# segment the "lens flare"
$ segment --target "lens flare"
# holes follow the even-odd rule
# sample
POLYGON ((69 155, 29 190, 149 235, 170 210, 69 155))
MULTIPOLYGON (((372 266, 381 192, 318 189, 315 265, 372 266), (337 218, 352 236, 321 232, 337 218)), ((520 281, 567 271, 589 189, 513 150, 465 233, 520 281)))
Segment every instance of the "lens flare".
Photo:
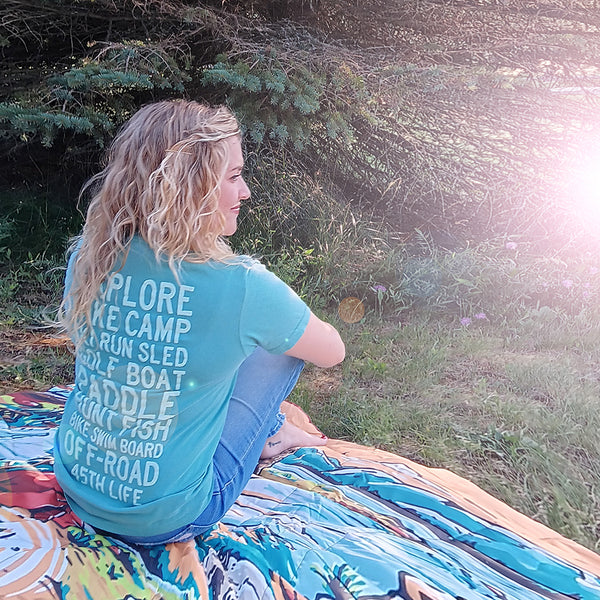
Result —
POLYGON ((573 166, 570 177, 567 182, 567 191, 573 212, 581 226, 600 237, 600 143, 586 145, 581 149, 579 158, 573 166))
POLYGON ((579 201, 582 211, 596 220, 600 220, 600 154, 595 161, 591 161, 584 173, 580 173, 575 187, 575 191, 579 197, 579 201))
POLYGON ((338 311, 341 319, 347 323, 357 323, 364 317, 365 309, 363 302, 359 298, 353 297, 347 297, 341 301, 338 307, 338 311))
POLYGON ((570 157, 565 165, 568 170, 566 175, 559 184, 563 186, 566 214, 565 212, 566 223, 576 237, 585 244, 588 248, 597 250, 600 246, 600 134, 592 136, 585 136, 580 142, 579 146, 570 157))

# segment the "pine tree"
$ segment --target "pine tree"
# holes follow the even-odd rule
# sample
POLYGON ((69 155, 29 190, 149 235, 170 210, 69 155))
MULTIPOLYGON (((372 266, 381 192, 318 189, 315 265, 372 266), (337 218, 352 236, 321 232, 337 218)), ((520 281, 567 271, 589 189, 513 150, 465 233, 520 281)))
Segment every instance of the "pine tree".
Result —
POLYGON ((358 3, 349 0, 219 1, 200 3, 190 0, 123 0, 4 0, 0 30, 0 62, 4 76, 0 89, 0 146, 4 158, 4 186, 41 177, 50 182, 58 172, 80 180, 95 171, 102 149, 120 124, 143 103, 162 98, 185 97, 230 105, 241 120, 258 188, 279 173, 281 179, 294 177, 318 186, 345 203, 380 213, 394 230, 409 233, 413 227, 439 232, 461 243, 485 234, 553 228, 551 213, 561 209, 557 186, 570 158, 600 123, 597 92, 600 87, 600 9, 594 0, 502 0, 370 0, 358 3))

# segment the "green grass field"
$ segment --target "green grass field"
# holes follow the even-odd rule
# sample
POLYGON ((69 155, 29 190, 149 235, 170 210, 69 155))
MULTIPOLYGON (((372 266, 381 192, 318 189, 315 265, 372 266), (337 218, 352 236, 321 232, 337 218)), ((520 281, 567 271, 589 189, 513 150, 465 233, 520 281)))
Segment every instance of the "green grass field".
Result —
MULTIPOLYGON (((389 277, 383 286, 356 285, 367 312, 356 324, 341 321, 337 309, 338 299, 322 295, 315 298, 316 310, 338 327, 347 345, 347 359, 331 371, 308 366, 291 399, 303 407, 329 437, 342 438, 396 452, 428 466, 446 468, 464 476, 509 505, 594 550, 600 550, 600 352, 600 341, 597 270, 591 257, 571 263, 533 257, 503 258, 497 252, 435 255, 430 259, 427 275, 398 276, 394 287, 388 257, 374 275, 389 277), (434 279, 437 283, 427 298, 411 296, 411 290, 423 290, 434 279)), ((45 323, 61 292, 62 271, 38 260, 5 271, 0 289, 0 392, 8 393, 17 389, 42 389, 73 381, 73 359, 68 347, 45 323)), ((339 279, 357 276, 323 260, 321 281, 337 269, 339 279)), ((365 282, 374 272, 372 263, 361 277, 365 282)))

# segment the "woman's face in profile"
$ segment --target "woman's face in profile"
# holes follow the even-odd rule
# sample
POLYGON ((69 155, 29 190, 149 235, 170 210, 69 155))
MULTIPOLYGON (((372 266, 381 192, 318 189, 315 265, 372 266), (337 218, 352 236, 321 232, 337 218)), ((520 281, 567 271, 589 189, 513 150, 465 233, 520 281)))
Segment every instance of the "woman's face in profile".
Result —
POLYGON ((222 234, 226 236, 232 235, 237 230, 237 219, 242 201, 250 198, 250 191, 242 175, 244 161, 240 138, 236 136, 225 140, 228 146, 229 154, 228 162, 225 169, 225 174, 220 186, 220 195, 218 203, 218 208, 225 218, 225 227, 222 234))

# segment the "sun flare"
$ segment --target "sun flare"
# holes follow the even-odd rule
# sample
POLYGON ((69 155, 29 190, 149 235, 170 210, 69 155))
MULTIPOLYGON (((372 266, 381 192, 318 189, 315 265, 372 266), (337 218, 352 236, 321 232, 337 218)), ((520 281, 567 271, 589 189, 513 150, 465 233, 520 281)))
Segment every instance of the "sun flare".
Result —
POLYGON ((594 165, 590 165, 585 172, 581 173, 575 190, 578 195, 580 204, 583 211, 596 219, 600 219, 600 155, 594 165))
POLYGON ((572 202, 572 208, 578 219, 584 226, 596 228, 600 225, 600 149, 595 148, 594 151, 588 151, 586 154, 573 169, 568 182, 568 193, 572 202))

